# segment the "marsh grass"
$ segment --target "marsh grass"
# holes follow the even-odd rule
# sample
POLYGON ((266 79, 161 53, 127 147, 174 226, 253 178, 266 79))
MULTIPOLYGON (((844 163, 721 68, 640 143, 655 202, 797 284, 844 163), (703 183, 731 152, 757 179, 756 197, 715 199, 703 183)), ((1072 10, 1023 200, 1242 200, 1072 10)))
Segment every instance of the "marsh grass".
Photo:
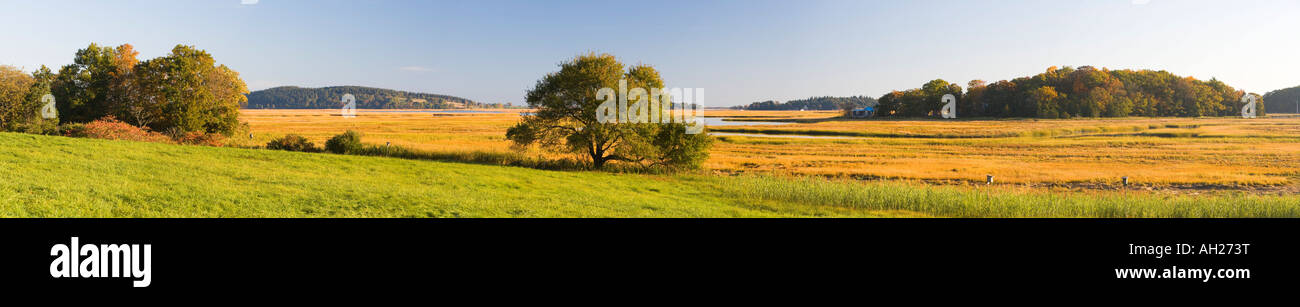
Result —
POLYGON ((743 198, 888 211, 893 210, 920 212, 935 216, 954 217, 1077 217, 1100 218, 1217 218, 1240 217, 1300 217, 1300 197, 1258 196, 1241 193, 1215 196, 1201 196, 1110 193, 1050 193, 1039 191, 1018 191, 1007 188, 986 187, 982 188, 954 187, 940 187, 894 182, 869 183, 813 178, 742 177, 729 180, 725 185, 727 192, 743 198))
MULTIPOLYGON (((822 139, 734 136, 719 137, 703 167, 714 172, 728 174, 761 174, 938 182, 982 182, 986 174, 996 174, 1002 183, 1046 186, 1083 184, 1088 187, 1110 187, 1126 176, 1143 185, 1166 188, 1184 186, 1210 186, 1225 190, 1296 185, 1300 166, 1300 122, 1294 118, 1116 118, 1094 119, 891 119, 837 120, 838 112, 706 110, 706 116, 770 121, 784 118, 801 121, 786 125, 709 127, 713 131, 731 131, 762 134, 848 136, 848 139, 822 139)), ((581 168, 540 166, 532 159, 561 160, 575 157, 541 152, 514 153, 503 132, 520 119, 516 113, 441 116, 413 113, 366 113, 351 119, 325 115, 338 110, 244 110, 241 119, 248 120, 256 137, 229 140, 236 146, 256 147, 289 133, 300 134, 318 143, 349 129, 365 132, 367 144, 390 144, 419 151, 423 159, 558 169, 581 168)))
POLYGON ((729 127, 724 129, 745 129, 745 133, 790 134, 860 135, 855 139, 766 138, 741 136, 728 136, 720 139, 706 167, 724 173, 812 175, 825 177, 868 178, 883 180, 921 180, 931 182, 982 182, 986 174, 996 174, 1002 182, 1040 186, 1115 187, 1122 176, 1156 187, 1211 187, 1228 190, 1246 187, 1268 187, 1296 185, 1294 173, 1300 170, 1300 121, 1278 119, 1248 120, 1229 118, 1131 118, 1121 119, 1031 120, 1027 119, 944 121, 925 120, 833 121, 804 125, 729 127))

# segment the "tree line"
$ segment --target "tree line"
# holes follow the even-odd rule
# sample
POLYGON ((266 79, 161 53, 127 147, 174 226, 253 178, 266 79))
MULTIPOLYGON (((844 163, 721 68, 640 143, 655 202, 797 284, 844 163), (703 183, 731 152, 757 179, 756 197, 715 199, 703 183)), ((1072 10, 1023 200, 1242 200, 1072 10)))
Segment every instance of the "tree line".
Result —
POLYGON ((839 110, 847 107, 854 108, 858 108, 875 105, 877 101, 875 98, 867 96, 833 97, 826 96, 821 97, 811 97, 806 99, 792 100, 783 103, 771 100, 751 103, 748 105, 731 107, 732 109, 749 110, 839 110))
POLYGON ((1268 109, 1272 110, 1276 113, 1300 113, 1300 86, 1270 91, 1263 96, 1264 103, 1268 109))
POLYGON ((159 131, 173 132, 177 135, 194 132, 230 135, 243 126, 238 120, 239 110, 246 101, 246 86, 237 72, 223 65, 217 65, 210 54, 193 46, 177 45, 168 55, 140 62, 137 58, 139 53, 129 44, 112 47, 93 44, 75 53, 73 63, 62 67, 57 73, 43 65, 29 75, 14 67, 0 67, 0 127, 8 131, 21 131, 33 133, 50 133, 57 130, 57 125, 85 123, 105 118, 117 118, 138 127, 159 131), (39 115, 44 103, 40 97, 53 95, 57 117, 49 119, 39 115))
MULTIPOLYGON (((1076 68, 1050 67, 1046 72, 1033 76, 1000 81, 989 84, 981 80, 970 81, 965 90, 959 85, 939 79, 928 82, 919 88, 892 92, 879 97, 879 116, 913 117, 938 116, 943 103, 939 101, 944 94, 952 94, 958 98, 957 114, 964 117, 1022 117, 1047 118, 1148 116, 1159 117, 1235 116, 1240 114, 1244 92, 1215 79, 1205 81, 1175 75, 1166 71, 1097 69, 1090 66, 1076 68)), ((1259 114, 1264 114, 1264 104, 1257 104, 1259 114)))
POLYGON ((341 97, 345 94, 352 94, 357 98, 356 107, 363 109, 436 109, 490 107, 503 107, 499 104, 483 104, 459 97, 445 95, 409 92, 378 88, 355 86, 340 86, 317 88, 306 88, 291 86, 285 86, 256 91, 248 95, 248 108, 261 109, 328 109, 341 107, 341 97))

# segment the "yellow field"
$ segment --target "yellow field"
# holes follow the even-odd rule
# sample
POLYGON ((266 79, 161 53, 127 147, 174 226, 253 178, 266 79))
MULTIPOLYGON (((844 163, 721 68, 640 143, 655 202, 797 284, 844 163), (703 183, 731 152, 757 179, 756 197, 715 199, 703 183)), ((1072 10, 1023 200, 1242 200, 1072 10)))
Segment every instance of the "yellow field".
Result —
POLYGON ((509 151, 509 142, 504 138, 505 130, 519 121, 518 110, 494 110, 508 113, 500 114, 450 113, 442 114, 389 112, 411 110, 358 110, 358 116, 351 118, 339 117, 339 110, 242 110, 241 120, 249 123, 253 137, 237 136, 232 140, 232 144, 247 146, 263 145, 273 139, 290 133, 302 135, 320 145, 333 136, 349 129, 363 132, 367 143, 382 144, 386 142, 417 149, 435 151, 509 151))
MULTIPOLYGON (((1147 118, 1056 120, 851 120, 831 119, 837 112, 760 111, 708 111, 705 115, 743 121, 795 121, 784 125, 714 125, 709 128, 720 134, 746 134, 750 136, 720 135, 704 168, 719 174, 760 173, 922 181, 939 184, 983 184, 986 175, 995 175, 995 182, 1040 188, 1111 189, 1119 186, 1120 178, 1127 175, 1138 188, 1198 193, 1204 190, 1238 190, 1263 193, 1295 193, 1300 182, 1300 118, 1265 118, 1248 120, 1231 118, 1147 118)), ((499 114, 442 114, 359 111, 357 118, 341 118, 336 110, 244 110, 242 119, 250 124, 254 137, 238 136, 231 141, 234 145, 256 146, 288 133, 301 134, 318 143, 349 128, 364 132, 367 143, 400 145, 423 150, 444 152, 511 151, 503 132, 520 118, 515 109, 499 114)))

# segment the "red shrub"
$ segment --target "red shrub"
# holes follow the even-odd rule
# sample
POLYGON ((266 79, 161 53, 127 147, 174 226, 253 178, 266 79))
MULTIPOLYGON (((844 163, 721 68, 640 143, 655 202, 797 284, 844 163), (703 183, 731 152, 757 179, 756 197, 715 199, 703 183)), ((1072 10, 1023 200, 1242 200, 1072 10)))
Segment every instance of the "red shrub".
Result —
POLYGON ((150 142, 171 143, 171 139, 160 133, 148 131, 117 120, 111 116, 107 116, 66 132, 68 136, 116 140, 125 140, 150 142))

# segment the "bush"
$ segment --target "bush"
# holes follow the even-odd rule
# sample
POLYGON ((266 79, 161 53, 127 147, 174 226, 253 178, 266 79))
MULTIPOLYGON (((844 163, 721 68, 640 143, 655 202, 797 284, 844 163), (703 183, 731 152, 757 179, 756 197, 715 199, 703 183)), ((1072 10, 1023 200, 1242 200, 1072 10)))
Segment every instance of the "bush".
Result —
POLYGON ((57 133, 62 136, 73 137, 80 133, 85 129, 85 123, 68 123, 59 125, 57 133))
POLYGON ((115 140, 124 140, 165 143, 171 143, 172 139, 160 133, 150 131, 119 121, 112 116, 108 116, 79 126, 73 125, 67 126, 65 130, 65 135, 75 137, 80 137, 115 140))
POLYGON ((224 145, 225 136, 217 133, 205 133, 196 131, 183 134, 183 135, 178 138, 173 138, 174 141, 180 144, 219 147, 224 145))
POLYGON ((57 120, 45 119, 36 119, 28 122, 15 124, 10 131, 14 131, 31 134, 52 135, 56 135, 60 134, 60 128, 57 120))
POLYGON ((353 130, 349 130, 344 133, 333 137, 326 142, 325 149, 329 152, 339 154, 348 154, 361 152, 364 148, 363 144, 361 142, 362 133, 353 130))
POLYGON ((306 138, 302 136, 294 134, 290 134, 271 141, 266 144, 267 149, 306 152, 319 152, 320 150, 316 145, 306 138))
POLYGON ((705 130, 697 134, 686 134, 686 124, 676 123, 662 126, 651 141, 656 148, 657 154, 655 164, 674 169, 698 169, 709 156, 709 150, 712 145, 713 139, 705 130))

